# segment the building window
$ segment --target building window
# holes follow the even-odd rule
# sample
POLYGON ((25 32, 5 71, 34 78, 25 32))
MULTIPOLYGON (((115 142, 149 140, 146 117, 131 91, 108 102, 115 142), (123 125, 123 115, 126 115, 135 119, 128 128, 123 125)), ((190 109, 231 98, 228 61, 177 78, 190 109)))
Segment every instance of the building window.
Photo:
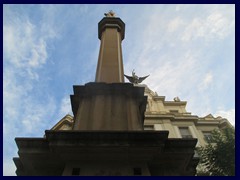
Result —
POLYGON ((183 139, 184 138, 192 138, 192 136, 188 128, 189 127, 179 127, 180 133, 183 139))
POLYGON ((170 113, 178 113, 180 111, 176 110, 169 110, 170 113))
POLYGON ((142 175, 142 171, 141 168, 133 168, 133 171, 134 175, 142 175))
POLYGON ((80 168, 73 168, 72 170, 72 174, 73 176, 77 176, 80 175, 80 168))
POLYGON ((210 141, 212 137, 212 135, 210 131, 204 131, 202 132, 204 136, 204 139, 207 143, 210 142, 210 141))
POLYGON ((154 130, 154 126, 152 125, 145 125, 144 128, 144 130, 154 130))

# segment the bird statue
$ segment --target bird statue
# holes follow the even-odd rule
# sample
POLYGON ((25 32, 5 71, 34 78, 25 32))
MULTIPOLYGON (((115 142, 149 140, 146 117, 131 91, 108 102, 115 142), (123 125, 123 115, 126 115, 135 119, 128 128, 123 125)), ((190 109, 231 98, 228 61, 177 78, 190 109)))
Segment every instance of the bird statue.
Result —
POLYGON ((132 75, 133 76, 128 76, 124 74, 124 75, 131 83, 135 84, 139 84, 140 83, 148 77, 149 75, 148 76, 140 77, 138 77, 135 73, 133 68, 132 75))
POLYGON ((107 17, 115 17, 115 13, 111 10, 107 13, 105 13, 103 14, 107 17))

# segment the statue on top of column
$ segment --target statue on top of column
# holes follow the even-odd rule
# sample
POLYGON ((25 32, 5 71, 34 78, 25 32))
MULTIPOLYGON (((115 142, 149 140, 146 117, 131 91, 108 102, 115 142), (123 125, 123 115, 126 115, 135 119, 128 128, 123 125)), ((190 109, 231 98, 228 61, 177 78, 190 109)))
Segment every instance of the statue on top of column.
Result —
POLYGON ((111 10, 107 13, 105 13, 103 14, 107 17, 116 17, 114 12, 111 10))

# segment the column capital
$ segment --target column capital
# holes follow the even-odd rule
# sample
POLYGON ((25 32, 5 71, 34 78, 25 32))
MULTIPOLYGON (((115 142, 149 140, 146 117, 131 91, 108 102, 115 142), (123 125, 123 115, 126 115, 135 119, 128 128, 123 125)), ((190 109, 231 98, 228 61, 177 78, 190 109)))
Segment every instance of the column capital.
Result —
POLYGON ((125 35, 125 24, 120 18, 116 17, 104 17, 98 24, 98 37, 101 41, 102 32, 106 29, 104 28, 117 28, 121 35, 121 39, 123 40, 125 35))

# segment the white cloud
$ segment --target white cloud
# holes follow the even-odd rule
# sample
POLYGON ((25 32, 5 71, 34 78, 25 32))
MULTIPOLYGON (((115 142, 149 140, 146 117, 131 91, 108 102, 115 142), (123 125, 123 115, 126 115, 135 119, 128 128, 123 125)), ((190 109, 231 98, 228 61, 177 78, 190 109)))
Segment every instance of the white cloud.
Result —
POLYGON ((235 126, 235 109, 223 110, 221 109, 219 110, 213 115, 217 117, 218 116, 220 116, 227 119, 227 121, 228 119, 230 123, 234 126, 235 126))
POLYGON ((48 124, 49 116, 53 114, 56 108, 55 102, 54 98, 48 97, 47 93, 38 92, 38 88, 40 87, 38 80, 39 76, 38 71, 46 64, 48 56, 47 49, 48 41, 50 37, 41 33, 39 25, 33 24, 28 18, 16 13, 11 12, 10 8, 4 8, 3 39, 3 59, 4 63, 3 74, 3 132, 3 152, 4 160, 3 175, 15 175, 14 170, 14 165, 12 160, 12 156, 16 156, 17 148, 14 141, 14 137, 25 136, 43 136, 44 130, 48 124), (39 93, 45 94, 39 99, 35 99, 39 93))
POLYGON ((3 35, 4 33, 3 39, 4 61, 14 67, 19 68, 26 73, 32 77, 32 78, 37 77, 33 72, 35 68, 39 68, 41 65, 45 64, 47 58, 46 45, 46 40, 42 38, 37 29, 29 20, 20 20, 17 16, 13 23, 9 23, 4 24, 3 29, 3 35))
POLYGON ((175 10, 178 11, 180 10, 180 6, 178 5, 177 4, 175 10))
POLYGON ((207 17, 207 23, 206 21, 208 27, 207 27, 210 34, 216 34, 217 37, 222 38, 223 38, 228 35, 231 29, 232 29, 231 26, 233 25, 232 23, 234 19, 229 20, 229 19, 219 12, 211 14, 207 17))
POLYGON ((48 96, 47 101, 46 103, 42 103, 35 100, 31 98, 27 97, 27 98, 23 100, 22 106, 25 106, 24 113, 22 116, 22 121, 20 121, 20 122, 25 130, 25 133, 34 134, 32 133, 41 134, 45 133, 43 131, 44 127, 48 127, 49 119, 45 119, 51 117, 54 112, 55 112, 56 108, 56 103, 54 99, 55 98, 49 97, 48 96))
MULTIPOLYGON (((60 102, 58 106, 57 104, 57 110, 55 118, 50 122, 52 123, 48 123, 48 125, 45 129, 50 129, 52 127, 60 120, 65 116, 68 114, 73 115, 71 107, 70 96, 68 95, 64 97, 63 97, 60 102)), ((49 117, 51 114, 52 113, 49 113, 49 117)), ((42 132, 44 129, 44 128, 42 128, 42 132)))
POLYGON ((167 99, 171 99, 177 96, 182 96, 184 92, 192 91, 192 87, 196 85, 200 76, 198 70, 199 64, 198 53, 193 51, 189 50, 187 52, 183 53, 181 57, 176 58, 174 53, 167 54, 167 53, 163 54, 159 53, 158 60, 155 60, 156 56, 151 56, 151 52, 147 52, 144 56, 150 58, 142 60, 145 62, 139 61, 141 62, 137 67, 136 72, 138 76, 142 76, 150 74, 150 75, 143 83, 148 85, 151 89, 159 94, 165 95, 167 99), (138 71, 139 68, 142 71, 138 71))
POLYGON ((177 17, 175 18, 168 23, 167 28, 168 26, 168 31, 171 32, 173 32, 177 30, 180 26, 184 24, 182 19, 179 17, 177 17))
MULTIPOLYGON (((128 60, 125 66, 126 73, 135 68, 137 75, 141 76, 151 74, 143 83, 148 85, 154 91, 158 92, 159 95, 164 95, 168 99, 172 100, 174 96, 179 96, 181 100, 188 101, 187 110, 198 116, 204 116, 216 110, 215 103, 221 103, 219 99, 216 95, 220 95, 224 89, 214 89, 213 83, 223 83, 216 81, 220 79, 215 76, 216 72, 216 68, 212 68, 216 60, 212 56, 216 57, 219 52, 215 47, 218 42, 222 43, 223 39, 234 34, 234 11, 233 6, 225 7, 227 6, 195 5, 181 6, 177 5, 174 10, 177 11, 176 15, 171 16, 163 11, 161 11, 161 7, 157 7, 159 11, 153 11, 144 22, 145 28, 134 31, 133 36, 136 37, 135 42, 137 42, 127 57, 128 60), (209 40, 213 43, 209 45, 209 40)), ((166 9, 171 9, 171 6, 165 6, 166 9)))
POLYGON ((208 72, 204 77, 202 81, 199 85, 198 88, 200 91, 208 89, 208 88, 211 84, 213 81, 213 76, 211 72, 208 72))
POLYGON ((183 34, 181 39, 184 41, 188 41, 199 36, 203 36, 204 34, 204 29, 202 21, 200 19, 196 18, 197 19, 193 19, 191 23, 187 26, 183 34))
POLYGON ((70 97, 71 96, 64 96, 66 97, 62 98, 60 107, 59 112, 59 114, 60 118, 61 118, 67 114, 72 114, 71 106, 70 97))
POLYGON ((234 27, 235 23, 234 22, 234 15, 232 14, 228 16, 223 12, 215 12, 215 11, 206 17, 198 18, 200 17, 195 17, 186 27, 181 39, 184 41, 188 41, 197 39, 198 38, 203 38, 208 41, 214 39, 222 39, 229 35, 234 27))
POLYGON ((14 166, 12 160, 13 156, 17 156, 17 147, 14 141, 14 137, 25 136, 43 136, 44 130, 48 126, 49 116, 53 114, 56 109, 54 99, 50 98, 46 98, 42 97, 45 102, 40 102, 32 97, 34 97, 32 90, 34 89, 34 81, 26 78, 24 81, 17 82, 19 80, 13 68, 4 69, 3 95, 3 139, 4 143, 3 144, 4 166, 3 168, 4 170, 3 175, 15 175, 14 166))
POLYGON ((27 93, 32 89, 32 85, 29 83, 24 82, 20 83, 18 81, 18 75, 17 70, 11 67, 7 67, 9 68, 4 68, 3 75, 3 101, 4 117, 6 117, 8 119, 14 119, 19 116, 21 112, 19 112, 19 105, 18 105, 21 101, 23 97, 27 96, 27 93))

